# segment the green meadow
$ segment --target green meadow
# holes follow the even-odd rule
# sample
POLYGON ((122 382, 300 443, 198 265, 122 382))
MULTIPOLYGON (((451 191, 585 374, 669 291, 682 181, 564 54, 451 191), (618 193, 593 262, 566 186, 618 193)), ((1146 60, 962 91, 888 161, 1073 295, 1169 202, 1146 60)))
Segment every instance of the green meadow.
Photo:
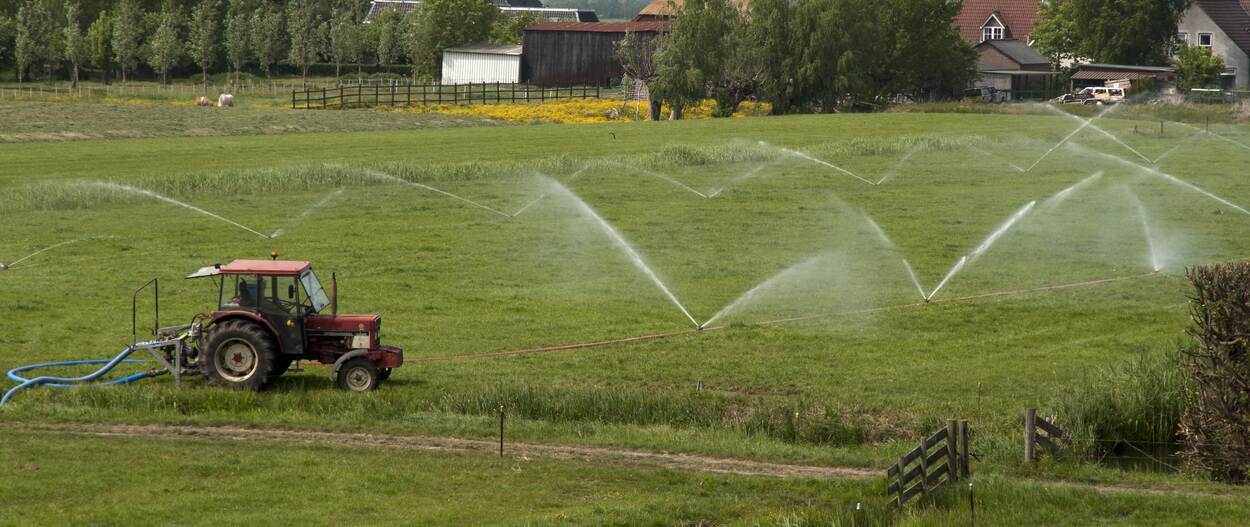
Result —
MULTIPOLYGON (((1186 266, 1242 259, 1250 252, 1249 128, 1220 119, 1162 120, 1142 107, 1078 113, 1023 106, 1021 112, 848 114, 603 125, 464 126, 469 122, 389 123, 390 115, 364 111, 299 113, 307 133, 255 132, 272 108, 237 108, 238 128, 223 120, 201 137, 185 137, 182 108, 146 114, 149 132, 122 139, 98 124, 84 125, 84 140, 58 141, 76 125, 63 117, 38 124, 0 124, 0 137, 23 137, 0 152, 0 340, 0 370, 38 362, 112 357, 130 341, 132 291, 151 278, 160 279, 160 324, 181 324, 214 307, 216 288, 183 277, 201 266, 269 255, 311 261, 324 282, 337 273, 341 311, 382 314, 384 342, 403 347, 407 361, 377 392, 361 395, 336 391, 322 365, 285 375, 261 393, 228 392, 163 377, 123 387, 28 390, 0 409, 0 422, 185 424, 481 438, 495 438, 499 406, 508 414, 508 440, 882 470, 949 418, 971 421, 981 521, 1002 523, 1235 524, 1249 512, 1243 492, 1166 469, 1077 456, 1023 464, 1020 415, 1027 406, 1054 413, 1066 395, 1100 380, 1102 371, 1183 345, 1188 321, 1186 266)), ((145 494, 116 495, 107 508, 49 508, 37 496, 81 497, 102 490, 64 474, 109 474, 117 464, 145 466, 124 481, 203 490, 173 502, 197 509, 233 495, 210 481, 253 493, 280 487, 266 504, 304 504, 313 522, 352 523, 790 525, 869 524, 944 525, 969 521, 966 489, 949 489, 900 515, 886 512, 883 481, 818 481, 697 473, 580 461, 502 461, 474 454, 397 453, 354 447, 261 445, 244 453, 204 440, 121 439, 13 430, 0 448, 23 469, 0 476, 2 521, 38 523, 41 514, 101 515, 99 523, 127 523, 139 516, 180 522, 176 509, 145 494), (324 495, 347 493, 319 483, 339 475, 381 492, 339 509, 324 495)), ((20 117, 59 111, 53 103, 5 103, 0 113, 20 117)), ((140 338, 154 318, 150 297, 139 296, 140 338)), ((234 523, 256 519, 247 506, 211 518, 234 523)))

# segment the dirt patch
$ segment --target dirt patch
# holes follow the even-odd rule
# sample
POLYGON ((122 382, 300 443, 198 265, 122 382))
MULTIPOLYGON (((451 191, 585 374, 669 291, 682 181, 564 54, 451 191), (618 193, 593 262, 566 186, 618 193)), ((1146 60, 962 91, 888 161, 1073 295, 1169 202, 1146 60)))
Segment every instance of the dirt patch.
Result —
MULTIPOLYGON (((233 427, 166 425, 13 423, 5 426, 17 430, 113 437, 142 437, 171 439, 192 437, 219 440, 379 448, 395 448, 498 455, 498 442, 450 437, 261 429, 233 427)), ((860 468, 781 464, 741 459, 697 455, 609 448, 506 442, 504 455, 517 460, 539 459, 656 467, 676 470, 800 479, 847 479, 868 480, 884 477, 881 471, 860 468)))

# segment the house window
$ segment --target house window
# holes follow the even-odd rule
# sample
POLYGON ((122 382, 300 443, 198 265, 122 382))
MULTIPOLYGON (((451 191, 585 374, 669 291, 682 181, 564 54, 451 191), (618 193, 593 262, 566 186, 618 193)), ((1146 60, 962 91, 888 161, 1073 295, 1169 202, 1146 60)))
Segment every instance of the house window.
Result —
POLYGON ((1006 33, 1006 27, 996 13, 990 15, 982 25, 982 42, 990 40, 1001 40, 1007 38, 1006 33))
POLYGON ((1178 32, 1177 37, 1177 41, 1182 44, 1188 45, 1189 41, 1188 40, 1188 34, 1185 32, 1178 32))
POLYGON ((1212 33, 1198 33, 1198 47, 1212 47, 1212 33))

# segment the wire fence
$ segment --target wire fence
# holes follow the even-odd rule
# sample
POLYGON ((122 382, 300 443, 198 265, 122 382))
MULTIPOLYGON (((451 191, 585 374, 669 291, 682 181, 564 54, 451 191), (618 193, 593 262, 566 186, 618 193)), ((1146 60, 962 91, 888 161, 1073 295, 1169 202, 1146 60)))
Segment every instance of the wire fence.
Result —
POLYGON ((14 87, 0 87, 0 100, 36 100, 65 97, 183 97, 192 98, 203 95, 215 95, 219 93, 229 93, 240 95, 283 97, 295 90, 302 90, 327 86, 351 85, 352 86, 381 84, 368 81, 347 84, 336 81, 324 83, 294 81, 290 82, 243 82, 220 85, 180 84, 163 85, 155 84, 127 84, 123 83, 72 87, 30 84, 14 87))
POLYGON ((291 91, 291 109, 332 109, 387 106, 401 106, 443 104, 490 104, 544 102, 551 100, 614 97, 619 93, 615 90, 605 90, 598 86, 546 87, 528 84, 486 82, 458 84, 407 84, 338 86, 291 91))

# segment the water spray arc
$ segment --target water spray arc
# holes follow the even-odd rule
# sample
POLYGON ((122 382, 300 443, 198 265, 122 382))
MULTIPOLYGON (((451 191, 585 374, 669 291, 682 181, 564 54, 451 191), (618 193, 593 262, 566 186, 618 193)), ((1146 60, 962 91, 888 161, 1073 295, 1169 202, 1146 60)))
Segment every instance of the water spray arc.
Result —
POLYGON ((860 214, 877 235, 881 243, 889 250, 895 253, 900 259, 909 277, 922 299, 928 299, 925 291, 909 261, 897 248, 893 242, 886 234, 879 224, 872 219, 865 211, 859 210, 860 214))
POLYGON ((554 193, 566 198, 577 207, 580 212, 594 220, 601 229, 629 258, 631 262, 651 280, 672 303, 685 315, 696 328, 701 327, 686 308, 625 238, 592 208, 569 189, 560 183, 549 179, 548 181, 554 193))
POLYGON ((269 239, 269 235, 264 234, 244 225, 219 215, 189 204, 157 193, 149 190, 122 184, 110 182, 95 182, 95 185, 112 190, 142 195, 148 197, 197 212, 247 231, 256 235, 262 238, 269 239))
MULTIPOLYGON (((342 194, 343 189, 339 188, 326 195, 320 200, 302 211, 288 222, 288 226, 297 224, 314 211, 319 209, 327 204, 342 194)), ((269 236, 271 238, 277 238, 286 232, 286 227, 275 229, 269 236)))
POLYGON ((407 180, 387 173, 372 169, 362 169, 361 172, 369 176, 437 193, 460 201, 493 213, 506 218, 510 218, 513 216, 504 212, 461 196, 427 185, 407 180))
POLYGON ((1126 189, 1128 195, 1135 206, 1137 212, 1142 226, 1145 240, 1147 244, 1148 254, 1152 271, 1157 272, 1161 271, 1163 268, 1162 260, 1149 219, 1146 209, 1135 193, 1126 189))
POLYGON ((894 178, 902 168, 922 147, 920 144, 916 144, 901 158, 894 163, 879 180, 875 182, 874 185, 881 185, 894 178))
POLYGON ((1043 203, 1043 208, 1054 208, 1063 203, 1069 197, 1077 191, 1099 179, 1103 176, 1104 171, 1098 171, 1049 197, 1043 203))
POLYGON ((986 238, 969 254, 960 258, 937 286, 925 298, 926 302, 931 301, 934 296, 956 275, 968 264, 974 261, 989 250, 995 242, 1006 233, 1036 205, 1038 201, 1031 201, 1019 209, 986 238))
POLYGON ((18 267, 23 262, 46 252, 65 246, 95 239, 101 239, 104 237, 96 237, 92 236, 60 242, 35 251, 14 261, 6 263, 0 263, 0 270, 12 269, 18 267))
POLYGON ((1092 152, 1109 159, 1158 177, 1183 188, 1196 192, 1244 214, 1250 215, 1250 211, 1206 190, 1195 185, 1152 167, 1137 164, 1115 155, 1094 151, 1078 146, 1078 148, 1084 152, 1092 152))
POLYGON ((1087 120, 1066 112, 1057 109, 1050 105, 1044 106, 1055 113, 1077 120, 1082 123, 1081 128, 1088 126, 1136 155, 1147 163, 1151 163, 1152 161, 1120 139, 1104 129, 1092 123, 1119 106, 1112 106, 1092 118, 1087 120))
POLYGON ((744 181, 752 178, 758 175, 768 163, 760 163, 752 169, 729 180, 725 185, 720 187, 707 195, 710 199, 718 196, 726 189, 744 181))
POLYGON ((876 186, 876 183, 834 164, 818 159, 799 151, 773 145, 763 141, 758 141, 761 146, 772 148, 780 152, 809 161, 816 163, 857 179, 869 185, 876 186))
POLYGON ((710 327, 713 323, 754 299, 761 292, 767 290, 787 277, 808 267, 820 260, 820 257, 814 257, 793 265, 777 273, 756 285, 725 306, 702 324, 696 325, 701 329, 710 327))
POLYGON ((655 178, 660 179, 692 193, 703 198, 709 198, 708 195, 693 188, 671 177, 654 171, 639 167, 627 165, 622 163, 611 161, 605 163, 624 168, 655 178))

